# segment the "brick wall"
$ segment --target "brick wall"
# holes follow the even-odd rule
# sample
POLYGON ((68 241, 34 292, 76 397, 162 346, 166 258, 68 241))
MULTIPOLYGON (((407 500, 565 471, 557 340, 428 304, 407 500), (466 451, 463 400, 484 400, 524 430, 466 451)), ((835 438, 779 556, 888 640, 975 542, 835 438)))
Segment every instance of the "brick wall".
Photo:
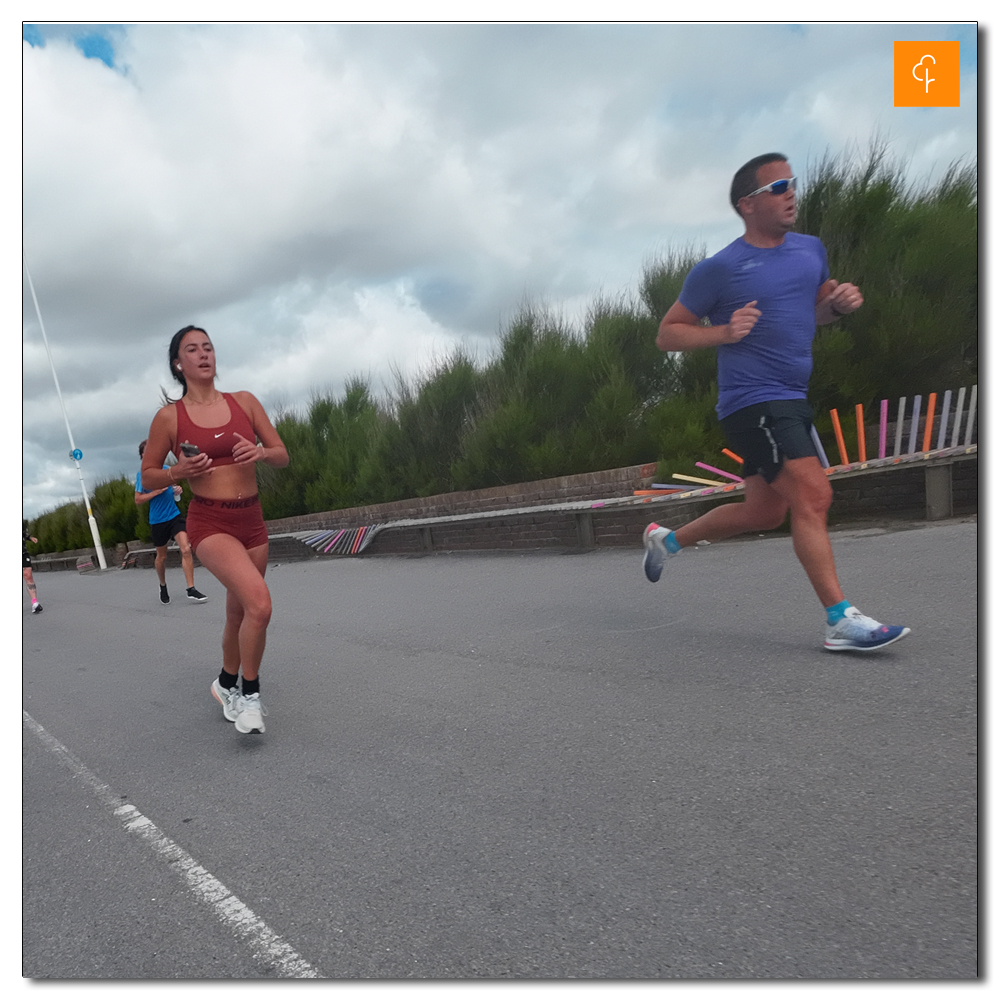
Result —
MULTIPOLYGON (((599 547, 640 547, 642 530, 652 520, 671 526, 692 520, 721 503, 740 502, 740 494, 624 507, 595 508, 581 512, 550 511, 442 525, 403 527, 382 530, 365 551, 374 554, 417 554, 428 551, 511 550, 587 547, 580 523, 581 516, 589 516, 592 543, 599 547)), ((831 480, 834 496, 829 518, 831 525, 861 521, 922 520, 926 517, 925 466, 915 465, 870 471, 862 475, 831 480)), ((952 465, 954 516, 973 514, 978 510, 978 460, 956 462, 952 465)))
MULTIPOLYGON (((720 503, 740 502, 740 494, 620 507, 503 515, 502 510, 572 501, 631 497, 634 489, 650 485, 656 472, 653 464, 503 487, 449 494, 271 521, 267 525, 272 535, 302 530, 352 528, 408 518, 428 518, 497 510, 497 516, 455 523, 388 528, 376 535, 365 551, 372 554, 419 554, 431 551, 518 550, 545 548, 639 547, 644 525, 654 520, 672 526, 689 521, 720 503)), ((925 465, 916 463, 832 479, 834 497, 829 518, 831 525, 864 520, 922 520, 926 517, 925 465)), ((953 513, 957 516, 973 514, 978 510, 978 457, 952 463, 953 513)), ((311 549, 292 538, 272 538, 270 557, 275 562, 315 557, 311 549)), ((167 565, 180 565, 179 553, 171 550, 167 565)), ((69 565, 38 566, 45 557, 37 557, 38 568, 74 568, 69 565)))
POLYGON ((596 500, 632 495, 633 490, 650 485, 655 475, 656 463, 532 482, 432 496, 267 521, 271 534, 312 529, 323 530, 374 524, 403 519, 451 516, 487 510, 499 510, 581 500, 596 500))

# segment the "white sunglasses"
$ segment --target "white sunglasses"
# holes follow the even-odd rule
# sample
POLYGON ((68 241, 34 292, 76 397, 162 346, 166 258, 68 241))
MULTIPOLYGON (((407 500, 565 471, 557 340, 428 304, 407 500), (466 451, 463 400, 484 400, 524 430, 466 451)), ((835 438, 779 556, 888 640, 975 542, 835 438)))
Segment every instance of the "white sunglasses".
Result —
POLYGON ((776 195, 784 194, 789 188, 795 192, 798 179, 793 175, 791 178, 782 179, 774 181, 767 185, 761 187, 745 196, 746 197, 752 197, 767 192, 776 195))

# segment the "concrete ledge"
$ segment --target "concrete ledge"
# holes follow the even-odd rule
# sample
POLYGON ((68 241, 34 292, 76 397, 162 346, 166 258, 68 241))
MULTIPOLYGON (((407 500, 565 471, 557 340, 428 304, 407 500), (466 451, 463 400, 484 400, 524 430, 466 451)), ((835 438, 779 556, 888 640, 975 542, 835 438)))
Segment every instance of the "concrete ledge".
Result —
MULTIPOLYGON (((743 484, 734 483, 716 487, 707 487, 661 497, 619 497, 401 519, 365 525, 331 527, 288 533, 323 556, 346 556, 362 554, 418 554, 441 551, 565 548, 586 549, 603 546, 637 546, 644 526, 654 519, 673 525, 692 520, 720 503, 739 501, 743 484)), ((922 520, 974 513, 978 510, 978 446, 963 447, 834 467, 827 471, 835 494, 830 513, 830 525, 868 519, 922 520)))
MULTIPOLYGON (((270 562, 288 562, 331 556, 352 556, 364 553, 419 555, 437 551, 502 550, 554 548, 583 550, 612 546, 638 547, 643 527, 653 519, 673 526, 691 520, 720 503, 739 501, 743 488, 738 482, 663 496, 633 496, 633 490, 650 486, 657 467, 651 464, 511 487, 508 494, 497 488, 270 521, 270 562)), ((974 514, 978 509, 978 445, 835 466, 827 471, 835 494, 828 519, 831 526, 865 520, 931 520, 974 514)), ((152 566, 156 550, 147 543, 132 542, 115 550, 119 567, 152 566)), ((76 568, 78 556, 95 554, 92 549, 33 557, 33 565, 41 571, 76 568)), ((180 552, 173 542, 168 549, 168 566, 180 566, 180 552)))

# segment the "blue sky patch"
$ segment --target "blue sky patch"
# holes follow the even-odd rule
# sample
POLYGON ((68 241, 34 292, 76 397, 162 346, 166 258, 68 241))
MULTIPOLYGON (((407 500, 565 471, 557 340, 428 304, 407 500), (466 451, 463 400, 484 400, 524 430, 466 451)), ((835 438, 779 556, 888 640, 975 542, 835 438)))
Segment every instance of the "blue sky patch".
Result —
POLYGON ((39 30, 35 25, 27 24, 22 24, 22 40, 27 42, 33 47, 44 47, 44 38, 39 30))
POLYGON ((47 39, 53 38, 68 39, 87 58, 97 59, 110 68, 115 68, 115 49, 110 35, 116 30, 122 29, 110 26, 48 25, 41 27, 31 24, 22 24, 22 39, 34 47, 44 47, 47 39))
POLYGON ((74 45, 88 58, 97 58, 110 68, 114 68, 114 50, 110 41, 101 34, 93 33, 74 38, 74 45))

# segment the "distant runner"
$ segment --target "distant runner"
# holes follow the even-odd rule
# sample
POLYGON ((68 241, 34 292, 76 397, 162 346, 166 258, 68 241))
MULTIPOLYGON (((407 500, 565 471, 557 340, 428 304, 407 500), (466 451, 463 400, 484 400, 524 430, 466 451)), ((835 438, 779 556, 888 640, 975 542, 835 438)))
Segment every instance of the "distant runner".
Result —
POLYGON ((23 578, 32 604, 32 614, 38 614, 42 612, 42 605, 38 602, 36 586, 33 576, 31 557, 27 550, 28 541, 36 545, 39 539, 29 534, 27 522, 23 522, 22 565, 23 578))
MULTIPOLYGON (((153 543, 156 548, 155 567, 159 582, 159 599, 162 604, 170 604, 170 599, 166 582, 165 567, 170 539, 176 540, 181 554, 182 569, 186 580, 188 599, 201 603, 207 600, 206 596, 195 588, 192 551, 186 530, 186 522, 175 502, 181 497, 181 487, 176 485, 170 489, 166 488, 148 491, 143 491, 142 470, 136 475, 135 500, 137 505, 149 502, 149 521, 153 543)), ((140 458, 144 455, 147 440, 143 440, 138 447, 140 458)))

